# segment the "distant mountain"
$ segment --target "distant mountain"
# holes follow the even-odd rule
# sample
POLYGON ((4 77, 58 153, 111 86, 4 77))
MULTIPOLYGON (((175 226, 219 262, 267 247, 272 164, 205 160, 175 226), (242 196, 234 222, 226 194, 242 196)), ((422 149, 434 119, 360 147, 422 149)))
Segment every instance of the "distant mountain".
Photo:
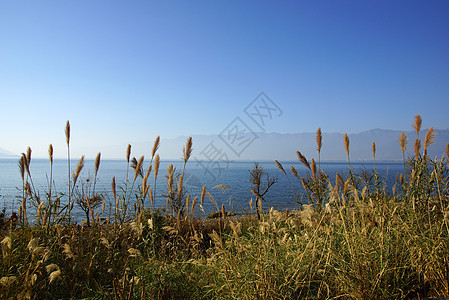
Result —
POLYGON ((13 157, 18 156, 13 153, 9 151, 2 148, 0 148, 0 158, 1 158, 13 157))
MULTIPOLYGON (((214 160, 218 159, 241 160, 278 160, 282 161, 297 160, 296 151, 298 150, 309 159, 318 157, 316 146, 316 133, 294 133, 290 134, 272 133, 245 133, 238 136, 228 135, 193 135, 193 149, 192 158, 199 160, 214 160)), ((348 135, 350 142, 350 157, 352 161, 372 160, 372 143, 376 142, 376 160, 382 161, 402 160, 402 154, 398 139, 401 131, 397 130, 375 129, 348 135)), ((347 159, 343 140, 344 134, 340 133, 323 133, 321 155, 322 161, 343 161, 347 159)), ((159 152, 162 159, 180 159, 182 155, 182 150, 187 137, 180 137, 173 139, 162 139, 159 152)), ((431 158, 440 157, 445 154, 446 143, 449 142, 449 129, 436 130, 437 136, 434 144, 429 147, 428 152, 431 158)), ((133 144, 133 154, 137 156, 151 152, 153 142, 133 144)), ((417 134, 413 131, 404 132, 408 139, 406 157, 414 154, 414 142, 417 134)), ((422 130, 420 136, 423 141, 427 130, 422 130)), ((119 153, 124 153, 123 146, 119 153)))

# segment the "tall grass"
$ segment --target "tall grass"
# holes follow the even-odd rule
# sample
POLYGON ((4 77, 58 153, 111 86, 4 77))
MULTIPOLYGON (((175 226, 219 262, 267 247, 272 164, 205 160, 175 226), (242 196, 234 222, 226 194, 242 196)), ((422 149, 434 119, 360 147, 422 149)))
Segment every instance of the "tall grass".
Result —
MULTIPOLYGON (((69 191, 66 195, 54 195, 51 175, 48 190, 43 198, 34 188, 30 171, 31 149, 20 157, 19 166, 22 182, 19 220, 0 215, 2 259, 0 263, 0 296, 6 299, 81 299, 85 298, 112 299, 170 299, 174 298, 239 299, 399 299, 408 299, 449 296, 449 142, 445 157, 431 159, 426 152, 436 137, 429 129, 422 144, 419 136, 422 120, 418 115, 413 125, 418 135, 414 157, 405 158, 406 136, 401 134, 398 147, 403 151, 404 172, 391 191, 387 191, 385 180, 380 178, 375 170, 358 174, 350 167, 349 140, 346 135, 343 144, 348 156, 348 173, 331 178, 321 169, 321 129, 317 133, 318 168, 313 157, 310 162, 298 151, 298 161, 306 167, 306 174, 301 174, 291 165, 292 179, 279 161, 274 161, 282 176, 286 176, 297 200, 301 202, 300 210, 279 212, 272 209, 265 213, 257 209, 258 217, 252 214, 229 218, 224 205, 220 207, 204 185, 200 195, 190 195, 183 181, 192 148, 192 138, 187 139, 183 152, 183 168, 178 172, 171 164, 167 170, 166 207, 156 208, 154 202, 159 166, 159 136, 155 141, 148 166, 144 169, 144 157, 131 159, 131 145, 126 150, 127 176, 122 180, 113 178, 111 187, 113 196, 109 216, 105 212, 104 199, 94 191, 100 164, 100 153, 97 157, 92 189, 78 190, 76 185, 85 161, 82 156, 74 173, 68 175, 69 191), (210 220, 195 218, 195 209, 203 210, 204 201, 213 201, 219 218, 210 220), (82 225, 72 222, 69 209, 71 204, 84 206, 88 224, 82 225), (34 218, 27 214, 27 204, 38 206, 34 218), (92 204, 97 196, 103 204, 102 210, 92 204), (149 179, 153 171, 154 183, 149 179)), ((275 183, 274 176, 263 182, 264 171, 257 166, 249 173, 257 208, 269 186, 275 183)), ((49 150, 51 174, 53 161, 51 144, 49 150)), ((372 150, 375 161, 376 148, 373 142, 372 150)))

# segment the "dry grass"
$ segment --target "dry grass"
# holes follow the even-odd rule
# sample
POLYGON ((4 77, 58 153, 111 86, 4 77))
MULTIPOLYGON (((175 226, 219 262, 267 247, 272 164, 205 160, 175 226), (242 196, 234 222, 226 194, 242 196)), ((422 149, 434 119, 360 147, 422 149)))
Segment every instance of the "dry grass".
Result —
MULTIPOLYGON (((114 176, 112 183, 114 217, 107 222, 100 222, 104 211, 88 208, 92 226, 81 226, 70 221, 66 204, 77 197, 77 193, 62 196, 44 192, 35 219, 28 220, 26 205, 38 201, 28 171, 31 159, 31 149, 20 158, 19 167, 23 181, 20 220, 0 218, 2 259, 0 263, 0 297, 6 299, 80 299, 84 298, 135 299, 205 298, 210 299, 286 299, 408 299, 449 296, 449 173, 447 163, 449 159, 449 142, 445 158, 434 162, 426 158, 425 152, 436 137, 429 131, 425 138, 422 156, 419 138, 416 156, 404 160, 404 173, 391 192, 387 191, 375 170, 370 174, 350 174, 346 177, 337 174, 333 183, 311 158, 311 165, 298 150, 298 159, 307 169, 307 174, 299 173, 293 165, 290 169, 297 181, 292 182, 281 163, 274 161, 282 176, 287 176, 296 196, 295 186, 302 185, 304 189, 301 194, 310 202, 298 211, 259 213, 260 220, 252 214, 229 218, 224 205, 219 206, 204 186, 200 195, 187 195, 183 183, 184 171, 192 151, 192 139, 188 139, 183 150, 184 169, 179 173, 171 164, 167 170, 167 209, 144 208, 145 199, 152 196, 155 186, 149 180, 152 169, 156 180, 159 170, 159 136, 155 142, 147 171, 143 174, 144 157, 130 160, 131 146, 126 149, 126 160, 135 170, 132 180, 117 184, 114 176), (202 220, 193 217, 198 201, 201 211, 206 200, 216 204, 218 219, 202 220)), ((74 173, 72 188, 79 176, 84 162, 82 157, 74 173)), ((254 191, 260 196, 264 195, 263 182, 255 182, 254 191)), ((399 139, 401 150, 405 152, 407 137, 402 133, 399 139)), ((418 115, 413 126, 419 135, 422 120, 418 115)), ((321 129, 317 135, 317 152, 321 151, 321 129)), ((83 195, 89 202, 97 195, 93 192, 83 195)), ((95 177, 99 170, 100 158, 98 154, 95 166, 95 177)), ((349 157, 349 139, 345 136, 345 148, 349 157)), ((371 149, 375 158, 375 143, 371 149)), ((53 154, 49 151, 50 163, 53 154)))

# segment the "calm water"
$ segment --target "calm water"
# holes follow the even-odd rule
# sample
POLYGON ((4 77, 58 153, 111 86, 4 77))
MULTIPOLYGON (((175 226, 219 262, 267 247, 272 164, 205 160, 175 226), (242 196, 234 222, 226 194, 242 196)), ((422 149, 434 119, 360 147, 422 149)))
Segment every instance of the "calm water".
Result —
MULTIPOLYGON (((227 210, 232 210, 237 213, 241 213, 243 209, 249 210, 249 202, 253 195, 250 189, 249 172, 254 166, 254 162, 238 162, 209 164, 192 161, 186 165, 185 187, 192 196, 200 196, 202 187, 206 185, 208 190, 214 197, 220 207, 224 203, 227 210), (218 189, 212 189, 219 184, 228 185, 231 189, 224 193, 218 189)), ((18 166, 18 159, 0 159, 0 209, 6 207, 8 211, 17 210, 20 196, 22 183, 18 166)), ((265 207, 272 206, 276 209, 297 208, 293 192, 287 179, 275 165, 272 161, 259 163, 270 176, 277 176, 278 182, 274 184, 265 197, 266 201, 265 207)), ((111 187, 112 177, 116 176, 117 194, 120 190, 120 186, 124 187, 127 167, 126 161, 118 160, 101 160, 96 187, 96 192, 103 194, 107 202, 111 202, 112 197, 111 187)), ((32 159, 30 170, 36 191, 43 197, 48 190, 50 173, 50 165, 48 159, 32 159)), ((68 166, 66 160, 55 160, 53 168, 53 192, 66 194, 68 181, 68 166)), ((181 161, 161 161, 156 187, 156 207, 162 207, 166 200, 163 196, 163 192, 167 190, 167 182, 165 176, 167 166, 171 163, 181 172, 183 165, 181 161)), ((403 167, 402 163, 389 163, 376 163, 376 169, 382 177, 386 177, 389 188, 393 185, 397 172, 402 173, 403 167)), ((335 163, 325 162, 320 165, 334 183, 336 171, 343 175, 348 169, 346 163, 335 163)), ((296 162, 281 162, 288 174, 297 192, 302 190, 301 184, 289 171, 292 164, 302 176, 306 175, 307 171, 300 163, 296 162)), ((94 160, 87 160, 78 182, 78 186, 87 185, 86 179, 90 178, 90 183, 93 183, 94 167, 94 160)), ((369 162, 351 164, 359 174, 362 170, 373 170, 373 164, 369 162)), ((204 207, 207 214, 215 210, 215 205, 205 198, 204 207)), ((76 167, 77 161, 72 161, 71 168, 72 172, 76 167)), ((152 188, 154 184, 154 176, 148 182, 152 188)), ((134 175, 134 170, 130 168, 130 181, 134 175)), ((137 178, 135 189, 142 180, 137 178)), ((144 173, 150 162, 146 162, 144 166, 144 173)), ((83 218, 78 210, 77 218, 83 218)), ((199 204, 197 208, 199 214, 199 204)))

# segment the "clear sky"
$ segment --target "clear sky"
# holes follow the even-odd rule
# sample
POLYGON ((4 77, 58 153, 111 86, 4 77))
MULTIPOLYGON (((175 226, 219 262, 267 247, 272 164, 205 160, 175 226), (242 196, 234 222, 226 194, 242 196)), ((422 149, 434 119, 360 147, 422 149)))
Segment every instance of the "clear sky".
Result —
POLYGON ((1 0, 0 5, 0 147, 19 154, 30 145, 35 156, 46 156, 48 145, 53 142, 56 156, 65 156, 65 122, 70 119, 72 130, 72 147, 81 152, 88 147, 100 150, 108 145, 152 141, 158 135, 164 138, 198 134, 218 134, 238 115, 246 122, 244 109, 263 90, 284 113, 269 122, 266 132, 313 132, 320 126, 324 132, 358 132, 375 128, 410 130, 415 113, 423 116, 423 127, 449 128, 449 0, 422 1, 185 1, 90 1, 86 0, 48 1, 31 1, 1 0))

